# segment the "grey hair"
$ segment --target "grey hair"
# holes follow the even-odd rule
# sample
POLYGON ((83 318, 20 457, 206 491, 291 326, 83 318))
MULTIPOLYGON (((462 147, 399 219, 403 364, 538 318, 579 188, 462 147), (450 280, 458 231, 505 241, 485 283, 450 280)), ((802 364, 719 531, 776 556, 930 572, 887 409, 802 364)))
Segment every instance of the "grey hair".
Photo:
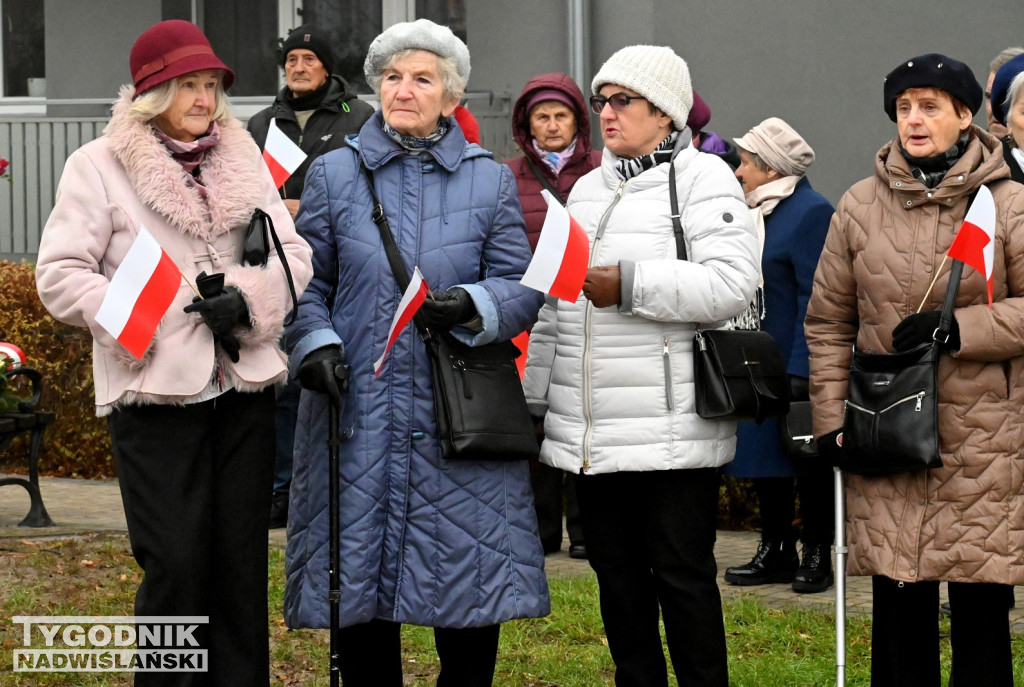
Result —
POLYGON ((754 165, 763 172, 775 171, 782 176, 786 176, 769 165, 761 156, 754 152, 745 148, 739 147, 739 154, 741 155, 746 154, 754 165))
POLYGON ((1008 47, 1000 52, 991 62, 989 72, 992 73, 996 72, 1010 60, 1019 55, 1024 53, 1024 48, 1020 47, 1008 47))
POLYGON ((449 57, 443 57, 430 51, 419 48, 409 48, 394 52, 369 79, 369 83, 375 94, 379 97, 384 74, 397 61, 409 57, 418 52, 425 52, 437 57, 438 70, 443 88, 443 95, 448 101, 460 102, 464 94, 467 83, 459 76, 456 59, 449 57))
POLYGON ((1013 106, 1024 89, 1024 71, 1017 74, 1011 81, 1007 89, 1007 95, 1003 105, 1004 109, 1004 116, 1006 120, 1009 120, 1013 106))
MULTIPOLYGON (((166 111, 174 101, 178 92, 178 80, 190 75, 191 73, 171 79, 156 86, 134 99, 129 108, 129 116, 138 121, 147 122, 166 111)), ((218 79, 216 94, 216 106, 212 114, 212 120, 221 122, 231 117, 231 108, 229 100, 223 86, 223 79, 218 79)))

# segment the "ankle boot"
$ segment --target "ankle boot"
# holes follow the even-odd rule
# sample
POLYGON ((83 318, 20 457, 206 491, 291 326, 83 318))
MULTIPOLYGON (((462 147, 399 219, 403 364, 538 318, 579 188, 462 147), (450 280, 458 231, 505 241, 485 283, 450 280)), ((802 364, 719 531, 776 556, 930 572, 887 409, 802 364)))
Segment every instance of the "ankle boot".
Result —
POLYGON ((821 544, 804 544, 802 551, 802 562, 793 580, 792 587, 795 592, 802 593, 817 593, 825 591, 834 584, 834 576, 833 572, 830 546, 821 544))
POLYGON ((773 540, 761 539, 753 559, 744 566, 727 568, 724 576, 725 582, 742 586, 792 582, 799 563, 794 543, 786 540, 773 540))

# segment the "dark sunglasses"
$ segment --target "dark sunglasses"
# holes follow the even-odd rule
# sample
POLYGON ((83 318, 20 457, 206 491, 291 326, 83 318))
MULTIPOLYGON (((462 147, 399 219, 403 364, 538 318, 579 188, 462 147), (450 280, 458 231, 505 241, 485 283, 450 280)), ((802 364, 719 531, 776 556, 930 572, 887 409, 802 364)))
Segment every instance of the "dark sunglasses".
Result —
POLYGON ((591 96, 589 100, 592 111, 597 114, 600 114, 606 104, 610 104, 614 111, 619 112, 626 110, 629 106, 632 100, 646 100, 645 96, 631 96, 619 91, 611 96, 595 95, 591 96))

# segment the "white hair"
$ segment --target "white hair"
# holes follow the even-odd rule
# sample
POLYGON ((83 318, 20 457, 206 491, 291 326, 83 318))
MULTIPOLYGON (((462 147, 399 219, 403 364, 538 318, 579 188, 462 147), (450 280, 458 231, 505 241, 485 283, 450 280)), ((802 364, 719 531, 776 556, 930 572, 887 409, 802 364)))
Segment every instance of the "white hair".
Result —
POLYGON ((437 66, 443 89, 443 97, 449 102, 460 102, 465 91, 466 83, 459 74, 456 60, 451 57, 443 57, 430 51, 417 48, 410 48, 397 51, 391 55, 384 61, 379 70, 375 70, 368 79, 369 84, 379 98, 384 74, 397 61, 411 56, 422 51, 437 58, 437 66))
POLYGON ((1012 108, 1024 89, 1024 71, 1017 74, 1011 81, 1007 89, 1007 95, 1003 106, 1005 119, 1009 119, 1012 108))

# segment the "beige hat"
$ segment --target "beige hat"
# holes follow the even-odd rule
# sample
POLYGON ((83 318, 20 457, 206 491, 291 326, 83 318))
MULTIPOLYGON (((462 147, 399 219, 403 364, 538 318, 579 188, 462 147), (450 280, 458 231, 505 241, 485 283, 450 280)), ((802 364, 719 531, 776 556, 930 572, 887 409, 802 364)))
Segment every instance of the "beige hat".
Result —
POLYGON ((760 157, 764 162, 784 176, 803 175, 815 159, 814 151, 807 143, 790 125, 780 118, 774 117, 765 120, 751 129, 747 134, 734 140, 737 146, 760 157))

